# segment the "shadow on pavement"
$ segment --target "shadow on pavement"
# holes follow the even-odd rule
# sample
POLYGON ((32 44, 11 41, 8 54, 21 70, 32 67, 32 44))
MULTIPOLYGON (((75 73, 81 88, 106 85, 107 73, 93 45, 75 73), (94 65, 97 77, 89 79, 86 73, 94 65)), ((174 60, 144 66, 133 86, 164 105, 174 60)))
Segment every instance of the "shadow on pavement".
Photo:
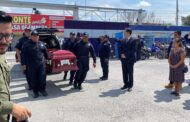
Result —
POLYGON ((162 90, 153 92, 155 93, 154 99, 155 97, 155 100, 153 101, 158 102, 173 102, 171 101, 176 100, 180 98, 181 97, 178 97, 171 95, 171 90, 169 89, 164 89, 162 90))
POLYGON ((190 84, 190 79, 187 79, 185 82, 189 84, 190 84))
POLYGON ((190 94, 190 86, 184 86, 181 91, 181 94, 190 94))
POLYGON ((89 80, 85 80, 85 83, 99 83, 100 81, 105 82, 99 79, 91 79, 89 80))
POLYGON ((190 110, 190 100, 186 100, 183 104, 184 105, 183 109, 188 110, 190 110))
POLYGON ((20 64, 16 64, 12 67, 11 72, 11 79, 15 81, 19 80, 18 81, 21 79, 25 79, 25 77, 23 73, 22 74, 21 65, 20 64))
POLYGON ((106 92, 102 92, 101 95, 98 96, 102 97, 119 97, 121 95, 126 93, 127 91, 128 90, 123 91, 120 89, 114 89, 110 90, 106 92))
POLYGON ((52 80, 47 81, 46 90, 47 88, 48 96, 46 97, 40 96, 39 98, 35 99, 31 96, 33 95, 32 91, 28 91, 27 88, 27 84, 26 79, 24 75, 21 70, 19 63, 18 65, 14 65, 11 70, 12 81, 11 82, 10 89, 11 87, 11 94, 12 98, 11 100, 17 103, 21 102, 32 101, 44 100, 66 96, 69 94, 77 92, 84 92, 78 90, 72 89, 72 86, 69 86, 67 81, 66 84, 63 80, 51 81, 52 80))
POLYGON ((68 84, 59 85, 55 85, 54 81, 47 81, 47 90, 48 96, 46 97, 40 96, 39 98, 35 99, 34 99, 32 95, 33 95, 32 91, 22 90, 15 91, 11 93, 13 96, 16 95, 20 95, 24 93, 27 93, 28 95, 29 96, 22 97, 22 96, 18 98, 14 98, 14 96, 12 100, 17 103, 21 102, 32 101, 45 100, 49 99, 56 98, 64 96, 68 96, 66 95, 78 92, 84 92, 82 91, 76 90, 72 88, 72 87, 68 89, 63 89, 71 86, 68 86, 68 84))

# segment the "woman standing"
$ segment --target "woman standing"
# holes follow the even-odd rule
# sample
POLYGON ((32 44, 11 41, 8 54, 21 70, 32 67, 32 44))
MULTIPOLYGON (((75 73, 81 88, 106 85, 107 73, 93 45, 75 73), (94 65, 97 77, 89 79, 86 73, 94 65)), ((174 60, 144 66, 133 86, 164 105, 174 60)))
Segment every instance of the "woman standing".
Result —
POLYGON ((174 48, 171 50, 168 61, 169 61, 170 69, 170 74, 169 79, 170 81, 174 81, 175 83, 175 91, 174 91, 170 94, 176 95, 174 96, 179 96, 179 92, 185 79, 184 73, 183 71, 185 64, 184 62, 186 55, 185 51, 183 47, 182 40, 180 38, 176 38, 174 41, 174 48))

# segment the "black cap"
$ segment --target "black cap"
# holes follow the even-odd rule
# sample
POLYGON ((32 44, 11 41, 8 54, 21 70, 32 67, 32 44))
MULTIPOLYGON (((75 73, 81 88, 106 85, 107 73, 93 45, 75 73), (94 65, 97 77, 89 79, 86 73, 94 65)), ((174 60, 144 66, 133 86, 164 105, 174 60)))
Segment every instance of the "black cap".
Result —
POLYGON ((34 30, 33 30, 31 34, 32 35, 39 35, 38 31, 34 30))
POLYGON ((104 35, 103 37, 109 39, 109 36, 108 35, 104 35))
POLYGON ((89 36, 88 33, 85 32, 81 35, 83 36, 87 36, 88 37, 89 36))
POLYGON ((70 32, 70 35, 75 35, 75 32, 70 32))
POLYGON ((178 30, 174 32, 177 33, 179 35, 181 35, 181 30, 178 30))
POLYGON ((31 29, 29 28, 25 28, 24 31, 31 31, 31 29))
POLYGON ((77 35, 77 37, 81 37, 81 33, 78 32, 77 35))

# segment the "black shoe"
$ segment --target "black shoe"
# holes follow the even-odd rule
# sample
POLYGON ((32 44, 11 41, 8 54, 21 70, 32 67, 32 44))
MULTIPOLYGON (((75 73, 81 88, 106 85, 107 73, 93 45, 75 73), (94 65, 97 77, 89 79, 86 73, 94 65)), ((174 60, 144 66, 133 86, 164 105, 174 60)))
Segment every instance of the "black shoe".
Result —
POLYGON ((131 92, 132 90, 132 88, 128 88, 128 92, 131 92))
POLYGON ((80 84, 78 87, 79 90, 82 90, 82 86, 80 84))
POLYGON ((101 79, 102 81, 103 76, 98 79, 101 79))
POLYGON ((73 85, 73 82, 70 81, 69 84, 69 86, 73 85))
POLYGON ((38 93, 34 93, 33 98, 38 98, 39 96, 39 94, 38 93))
POLYGON ((33 89, 30 87, 27 89, 30 91, 33 89))
POLYGON ((178 92, 174 91, 172 92, 171 93, 171 94, 176 96, 180 96, 180 94, 178 92))
POLYGON ((102 81, 107 80, 109 79, 107 78, 103 78, 105 77, 101 78, 101 80, 104 80, 102 81))
POLYGON ((74 89, 78 89, 77 84, 74 84, 73 87, 74 89))
POLYGON ((120 89, 123 90, 127 90, 129 88, 126 86, 124 86, 120 89))
POLYGON ((40 92, 42 95, 43 96, 45 97, 49 95, 48 94, 46 91, 40 92))
POLYGON ((66 77, 63 77, 63 80, 66 81, 67 80, 66 77))

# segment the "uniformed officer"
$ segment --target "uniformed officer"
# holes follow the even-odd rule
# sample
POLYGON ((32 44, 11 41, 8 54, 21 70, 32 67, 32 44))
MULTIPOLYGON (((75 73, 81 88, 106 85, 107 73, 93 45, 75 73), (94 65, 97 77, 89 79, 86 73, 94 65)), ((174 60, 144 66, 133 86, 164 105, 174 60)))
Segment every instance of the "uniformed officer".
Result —
POLYGON ((27 28, 24 30, 23 36, 18 40, 18 42, 15 47, 16 48, 17 62, 20 62, 21 57, 20 59, 20 54, 22 50, 22 48, 24 44, 24 43, 28 41, 31 35, 31 29, 27 28))
POLYGON ((10 43, 11 43, 12 37, 12 17, 6 14, 5 12, 1 11, 0 12, 0 122, 8 122, 10 117, 10 114, 16 118, 18 122, 26 119, 29 117, 31 117, 31 112, 26 108, 20 105, 14 103, 10 101, 10 93, 9 89, 10 77, 10 69, 5 59, 5 54, 10 43))
MULTIPOLYGON (((73 32, 70 33, 70 38, 68 40, 67 39, 63 45, 62 49, 65 50, 67 50, 73 52, 73 48, 76 40, 75 35, 75 33, 73 32)), ((73 83, 74 78, 76 71, 70 71, 70 80, 69 85, 72 85, 73 83)), ((65 81, 68 73, 68 71, 65 71, 64 74, 64 78, 63 78, 65 81)))
POLYGON ((95 69, 96 65, 96 58, 93 46, 89 43, 88 36, 88 34, 87 33, 83 33, 82 35, 82 39, 79 43, 78 42, 74 48, 74 54, 76 55, 77 59, 77 64, 79 68, 79 70, 77 71, 74 83, 74 88, 77 89, 81 90, 82 88, 82 84, 84 81, 86 77, 87 73, 89 69, 89 55, 90 53, 93 59, 93 66, 95 69))
POLYGON ((35 98, 39 97, 39 91, 43 96, 47 96, 48 95, 46 91, 46 72, 45 63, 47 58, 48 60, 48 53, 46 48, 43 42, 39 41, 39 35, 37 31, 35 29, 31 34, 31 39, 27 42, 24 45, 21 53, 22 57, 21 63, 27 68, 27 73, 29 74, 29 78, 31 82, 32 87, 34 95, 34 99, 35 98))
MULTIPOLYGON (((20 62, 21 57, 20 59, 20 54, 22 50, 22 48, 25 42, 26 43, 28 41, 31 35, 31 29, 27 28, 26 28, 23 34, 23 37, 20 38, 18 43, 17 43, 15 47, 16 49, 17 62, 20 62)), ((25 74, 29 89, 30 90, 32 90, 31 84, 28 77, 26 69, 25 71, 24 69, 24 74, 25 74)))
POLYGON ((74 45, 75 47, 76 43, 80 42, 82 38, 82 35, 79 31, 76 36, 76 40, 74 45))
POLYGON ((99 53, 100 61, 103 73, 103 76, 99 78, 102 80, 106 80, 108 79, 109 67, 109 60, 111 49, 111 45, 109 41, 109 36, 105 35, 104 37, 103 35, 102 43, 101 41, 99 53))

